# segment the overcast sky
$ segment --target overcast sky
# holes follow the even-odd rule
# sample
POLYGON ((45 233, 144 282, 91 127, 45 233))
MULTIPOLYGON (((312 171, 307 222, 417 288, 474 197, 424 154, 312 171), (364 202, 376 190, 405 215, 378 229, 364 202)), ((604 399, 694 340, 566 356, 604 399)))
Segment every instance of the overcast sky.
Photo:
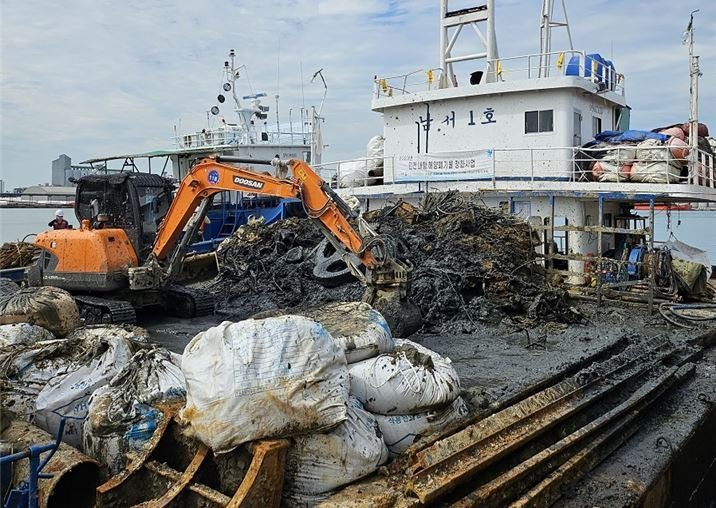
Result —
MULTIPOLYGON (((206 125, 206 110, 213 106, 222 80, 222 66, 229 48, 236 48, 239 63, 247 66, 249 80, 242 78, 241 87, 273 96, 279 91, 284 122, 291 107, 318 103, 323 88, 316 82, 308 83, 313 73, 321 67, 329 87, 325 110, 324 140, 328 145, 323 161, 364 156, 366 140, 381 132, 381 115, 370 111, 373 75, 392 75, 438 66, 439 0, 258 0, 208 1, 132 0, 0 0, 1 177, 9 188, 50 181, 51 161, 64 152, 76 163, 91 157, 172 147, 174 125, 197 131, 206 125)), ((626 75, 627 99, 632 109, 632 127, 645 129, 688 120, 689 98, 687 48, 680 43, 692 9, 702 10, 696 16, 696 51, 701 57, 700 118, 716 131, 716 1, 709 0, 567 0, 575 48, 612 56, 618 71, 626 75)), ((500 57, 538 52, 540 0, 497 0, 496 23, 500 57)), ((556 32, 553 49, 565 47, 563 36, 556 32)), ((482 3, 476 0, 451 4, 451 8, 482 3)), ((462 43, 471 42, 467 33, 462 43)))

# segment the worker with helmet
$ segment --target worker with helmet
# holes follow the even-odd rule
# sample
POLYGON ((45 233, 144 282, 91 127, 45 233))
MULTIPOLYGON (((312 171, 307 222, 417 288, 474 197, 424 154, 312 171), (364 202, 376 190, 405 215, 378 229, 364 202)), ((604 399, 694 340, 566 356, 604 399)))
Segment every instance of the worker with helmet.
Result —
POLYGON ((48 223, 48 226, 53 228, 55 230, 66 229, 70 228, 69 224, 64 218, 64 214, 61 209, 57 209, 55 215, 54 219, 48 223))

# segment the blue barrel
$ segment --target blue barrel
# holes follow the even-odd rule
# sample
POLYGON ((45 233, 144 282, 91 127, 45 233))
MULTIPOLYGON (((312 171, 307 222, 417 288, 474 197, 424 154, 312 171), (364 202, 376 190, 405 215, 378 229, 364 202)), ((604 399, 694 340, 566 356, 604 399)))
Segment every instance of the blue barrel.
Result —
POLYGON ((586 55, 585 64, 585 77, 592 77, 592 72, 593 62, 596 62, 596 69, 595 76, 597 82, 604 82, 604 71, 605 61, 600 54, 595 53, 586 55))

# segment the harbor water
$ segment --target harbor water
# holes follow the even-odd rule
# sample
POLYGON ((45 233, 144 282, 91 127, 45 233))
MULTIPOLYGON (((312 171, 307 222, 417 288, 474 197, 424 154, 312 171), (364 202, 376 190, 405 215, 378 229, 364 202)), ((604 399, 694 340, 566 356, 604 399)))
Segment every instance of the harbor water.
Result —
MULTIPOLYGON (((696 247, 706 250, 709 254, 712 264, 716 264, 716 211, 673 211, 670 216, 664 211, 657 211, 655 217, 656 240, 663 241, 668 240, 671 232, 679 240, 696 247)), ((42 209, 28 209, 0 208, 0 242, 18 241, 30 233, 38 233, 49 228, 46 224, 53 219, 55 210, 50 208, 42 209)), ((80 227, 72 208, 63 208, 65 217, 75 228, 80 227)))
MULTIPOLYGON (((54 219, 56 208, 0 208, 0 243, 22 240, 27 235, 32 234, 36 234, 48 229, 48 223, 54 219)), ((73 208, 62 208, 65 219, 75 228, 79 227, 73 208)), ((33 237, 29 237, 26 241, 32 241, 33 237)))

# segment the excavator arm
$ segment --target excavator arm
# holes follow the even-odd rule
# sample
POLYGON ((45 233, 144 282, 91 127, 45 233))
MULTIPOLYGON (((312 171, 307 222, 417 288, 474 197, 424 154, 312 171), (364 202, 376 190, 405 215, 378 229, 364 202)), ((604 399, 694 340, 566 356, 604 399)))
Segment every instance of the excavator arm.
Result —
POLYGON ((170 208, 159 229, 152 251, 152 255, 144 266, 130 270, 130 289, 143 289, 166 285, 174 279, 180 267, 187 244, 205 215, 213 195, 223 191, 237 191, 284 198, 300 198, 309 218, 319 221, 322 230, 337 249, 345 254, 344 258, 356 274, 362 277, 354 263, 354 258, 367 268, 364 283, 385 286, 405 286, 409 266, 394 259, 381 239, 371 238, 366 242, 349 222, 350 209, 305 162, 297 160, 288 161, 293 177, 282 179, 236 166, 229 163, 267 163, 263 161, 230 157, 205 158, 193 167, 182 181, 170 208))

